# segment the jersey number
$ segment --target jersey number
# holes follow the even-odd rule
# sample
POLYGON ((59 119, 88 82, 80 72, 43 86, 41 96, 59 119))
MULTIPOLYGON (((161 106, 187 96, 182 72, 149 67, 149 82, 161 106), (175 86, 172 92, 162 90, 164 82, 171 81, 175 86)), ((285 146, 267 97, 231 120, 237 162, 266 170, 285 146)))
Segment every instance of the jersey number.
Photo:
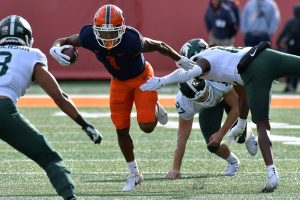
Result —
POLYGON ((0 58, 3 57, 4 57, 4 59, 0 59, 0 76, 1 76, 5 75, 8 69, 8 65, 7 64, 11 61, 12 55, 10 52, 0 52, 0 58))
POLYGON ((120 70, 119 66, 118 66, 114 57, 112 56, 106 56, 106 58, 109 62, 112 67, 117 70, 120 70))
POLYGON ((179 114, 182 114, 186 112, 182 107, 181 107, 179 102, 176 102, 176 108, 179 114))

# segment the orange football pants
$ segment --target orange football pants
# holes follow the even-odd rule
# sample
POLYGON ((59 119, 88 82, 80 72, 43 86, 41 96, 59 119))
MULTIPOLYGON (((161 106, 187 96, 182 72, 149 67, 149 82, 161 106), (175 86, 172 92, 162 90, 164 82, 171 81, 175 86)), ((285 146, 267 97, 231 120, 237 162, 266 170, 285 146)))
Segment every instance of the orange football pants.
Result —
POLYGON ((138 76, 132 79, 126 80, 118 80, 114 78, 111 79, 110 92, 110 101, 111 119, 117 130, 118 129, 130 128, 130 117, 133 105, 134 102, 135 104, 137 115, 137 119, 138 123, 150 123, 155 121, 155 106, 158 99, 158 94, 156 90, 151 92, 147 91, 140 91, 139 86, 146 82, 148 79, 154 76, 153 68, 151 66, 148 62, 146 62, 145 71, 138 76))

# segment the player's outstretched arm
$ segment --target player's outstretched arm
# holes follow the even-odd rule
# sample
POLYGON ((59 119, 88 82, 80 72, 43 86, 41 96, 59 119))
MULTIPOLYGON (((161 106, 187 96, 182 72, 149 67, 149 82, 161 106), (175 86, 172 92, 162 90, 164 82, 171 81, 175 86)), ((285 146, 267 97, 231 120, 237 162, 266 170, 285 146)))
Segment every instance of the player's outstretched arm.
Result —
POLYGON ((178 136, 176 148, 174 153, 173 164, 173 168, 166 174, 166 178, 171 179, 180 178, 181 175, 180 170, 182 162, 183 157, 185 152, 186 144, 191 132, 192 127, 193 119, 189 120, 185 120, 180 117, 179 116, 179 121, 178 136))
POLYGON ((37 63, 35 66, 33 76, 33 80, 35 80, 51 98, 52 98, 59 108, 71 118, 79 124, 85 132, 95 144, 99 144, 100 143, 102 139, 102 135, 92 125, 88 123, 83 119, 75 105, 72 101, 67 94, 63 93, 55 78, 53 76, 47 69, 43 64, 37 63))
POLYGON ((161 54, 169 57, 174 60, 176 65, 178 68, 182 68, 186 70, 192 69, 196 63, 184 56, 182 56, 176 51, 171 47, 165 43, 161 41, 155 40, 148 38, 144 37, 143 40, 144 44, 142 50, 142 52, 150 52, 157 51, 161 53, 161 54))

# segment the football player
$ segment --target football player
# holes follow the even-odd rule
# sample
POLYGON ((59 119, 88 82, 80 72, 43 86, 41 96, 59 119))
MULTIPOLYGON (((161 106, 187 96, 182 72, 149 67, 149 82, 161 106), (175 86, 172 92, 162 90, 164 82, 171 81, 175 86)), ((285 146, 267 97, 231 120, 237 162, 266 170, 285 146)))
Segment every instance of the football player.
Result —
MULTIPOLYGON (((221 143, 223 138, 228 131, 234 124, 237 119, 239 114, 238 109, 238 97, 231 84, 215 82, 197 78, 195 78, 183 83, 179 83, 179 90, 176 96, 176 109, 179 115, 179 121, 177 145, 175 151, 173 161, 173 167, 171 171, 167 173, 166 177, 172 179, 181 177, 180 169, 185 150, 186 144, 191 132, 194 115, 199 113, 199 120, 200 128, 207 145, 208 150, 228 162, 228 166, 224 172, 224 176, 234 176, 240 165, 240 161, 225 143, 221 143), (221 126, 223 114, 225 110, 227 114, 227 117, 223 125, 221 126)), ((243 131, 242 135, 236 139, 238 143, 245 143, 247 149, 250 154, 254 156, 257 152, 257 143, 250 127, 247 127, 245 119, 240 126, 243 131)))
POLYGON ((135 28, 125 25, 124 15, 121 9, 114 5, 108 4, 99 8, 95 15, 93 24, 83 26, 79 33, 63 38, 57 39, 50 50, 50 54, 62 65, 70 65, 69 57, 61 53, 63 49, 71 47, 69 46, 82 47, 93 53, 111 75, 110 96, 110 102, 111 118, 117 133, 119 146, 129 168, 130 174, 126 183, 122 191, 128 192, 134 190, 136 185, 140 184, 143 180, 143 176, 139 169, 134 156, 134 148, 133 141, 130 134, 130 114, 134 103, 137 111, 137 121, 141 130, 146 133, 150 133, 155 129, 158 120, 163 125, 167 123, 168 119, 167 113, 158 102, 158 96, 156 91, 149 92, 141 91, 138 87, 155 75, 149 62, 145 61, 143 53, 148 52, 157 51, 175 60, 177 64, 181 66, 191 67, 192 63, 189 59, 180 55, 173 49, 163 42, 144 37, 135 28))
MULTIPOLYGON (((270 131, 271 129, 269 120, 270 100, 272 82, 280 77, 291 76, 296 76, 300 77, 300 57, 284 53, 271 49, 269 42, 262 42, 254 47, 236 47, 216 46, 207 48, 190 58, 197 63, 192 69, 188 68, 176 70, 170 74, 161 78, 157 77, 153 77, 140 87, 143 91, 155 91, 165 85, 178 82, 184 82, 194 77, 198 77, 211 80, 230 83, 235 85, 234 87, 239 97, 239 121, 247 119, 249 108, 252 115, 252 121, 256 124, 258 136, 258 142, 267 170, 268 174, 266 183, 261 192, 273 192, 279 185, 279 176, 273 161, 272 148, 272 143, 270 139, 270 131)), ((183 45, 187 54, 191 47, 190 42, 183 45)), ((239 127, 233 127, 234 135, 240 134, 239 127)), ((198 39, 200 44, 203 40, 198 39)))
POLYGON ((11 146, 31 159, 44 169, 50 181, 58 194, 66 200, 76 200, 73 182, 70 176, 70 172, 66 167, 61 156, 51 147, 44 136, 23 116, 19 112, 16 107, 18 99, 25 94, 33 81, 40 85, 43 89, 54 101, 60 109, 81 126, 94 143, 98 144, 101 142, 102 136, 93 126, 85 121, 69 97, 60 88, 54 77, 48 70, 47 59, 43 53, 38 48, 32 48, 33 39, 31 26, 22 16, 12 15, 6 17, 0 21, 0 122, 0 138, 11 146))

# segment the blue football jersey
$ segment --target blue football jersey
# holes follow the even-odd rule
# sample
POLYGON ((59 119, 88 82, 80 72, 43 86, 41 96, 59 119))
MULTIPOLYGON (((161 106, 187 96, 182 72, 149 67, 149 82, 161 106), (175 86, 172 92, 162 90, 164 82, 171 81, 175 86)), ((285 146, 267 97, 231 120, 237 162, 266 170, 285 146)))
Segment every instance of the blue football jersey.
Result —
POLYGON ((92 25, 85 25, 81 30, 79 36, 80 43, 82 47, 94 52, 98 60, 103 63, 103 64, 110 74, 115 78, 119 80, 127 80, 133 78, 137 76, 143 72, 145 68, 145 60, 143 54, 139 53, 143 46, 143 36, 135 29, 131 27, 127 26, 120 43, 115 47, 109 50, 99 45, 93 32, 92 25))

